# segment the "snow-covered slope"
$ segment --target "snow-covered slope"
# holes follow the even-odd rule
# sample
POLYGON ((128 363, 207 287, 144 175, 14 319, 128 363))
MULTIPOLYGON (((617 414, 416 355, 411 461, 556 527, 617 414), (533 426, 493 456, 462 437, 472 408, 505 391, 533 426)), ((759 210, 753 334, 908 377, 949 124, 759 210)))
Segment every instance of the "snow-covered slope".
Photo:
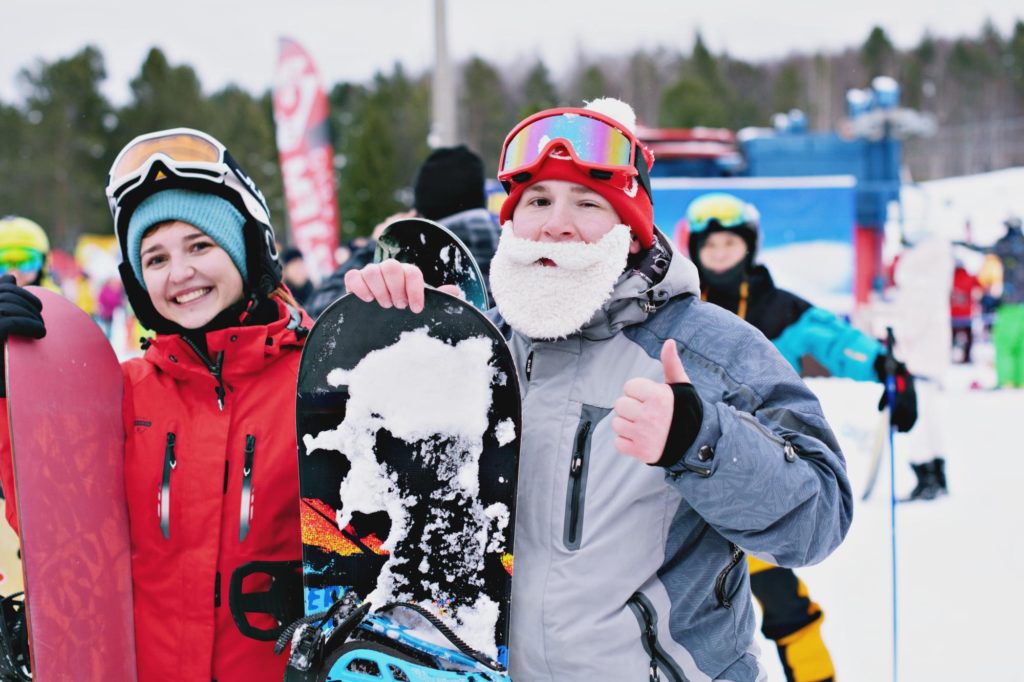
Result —
MULTIPOLYGON (((963 375, 946 394, 945 442, 950 496, 931 502, 897 505, 897 530, 899 679, 908 681, 1023 680, 1016 648, 1024 631, 1021 616, 1024 611, 1024 515, 1020 503, 1024 478, 1024 391, 983 391, 967 389, 963 375)), ((892 679, 892 621, 888 460, 884 458, 880 476, 871 499, 860 502, 879 418, 875 409, 880 392, 878 384, 862 384, 842 379, 817 379, 807 382, 818 395, 844 450, 857 498, 852 528, 844 544, 822 564, 797 570, 827 615, 822 631, 834 658, 839 681, 872 682, 892 679)), ((902 435, 896 439, 896 479, 898 496, 905 495, 914 484, 907 458, 914 458, 911 439, 902 435)), ((773 646, 765 641, 762 657, 774 681, 785 681, 773 646)))

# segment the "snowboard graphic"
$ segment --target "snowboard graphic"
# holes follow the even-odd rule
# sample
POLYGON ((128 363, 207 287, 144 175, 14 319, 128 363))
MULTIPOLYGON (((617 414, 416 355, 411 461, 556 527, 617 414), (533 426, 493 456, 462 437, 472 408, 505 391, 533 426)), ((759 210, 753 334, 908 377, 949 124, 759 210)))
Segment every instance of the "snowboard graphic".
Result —
POLYGON ((36 287, 29 288, 41 300, 47 335, 38 341, 12 337, 6 343, 8 414, 12 444, 33 676, 39 680, 136 680, 128 517, 123 474, 124 434, 121 416, 123 381, 118 362, 103 332, 87 314, 58 294, 36 287))
MULTIPOLYGON (((297 421, 306 614, 321 613, 349 591, 379 610, 392 602, 410 602, 433 615, 471 647, 494 659, 506 659, 520 422, 520 399, 516 372, 508 349, 498 330, 472 305, 428 288, 422 314, 368 304, 349 294, 323 312, 306 341, 298 377, 297 421)), ((361 629, 384 631, 389 617, 371 616, 361 629)))
POLYGON ((489 303, 486 285, 478 265, 466 245, 452 232, 438 223, 420 218, 410 218, 397 221, 388 225, 378 238, 374 261, 378 262, 390 258, 419 267, 423 273, 426 284, 436 287, 446 284, 457 284, 467 300, 479 310, 488 310, 489 303))

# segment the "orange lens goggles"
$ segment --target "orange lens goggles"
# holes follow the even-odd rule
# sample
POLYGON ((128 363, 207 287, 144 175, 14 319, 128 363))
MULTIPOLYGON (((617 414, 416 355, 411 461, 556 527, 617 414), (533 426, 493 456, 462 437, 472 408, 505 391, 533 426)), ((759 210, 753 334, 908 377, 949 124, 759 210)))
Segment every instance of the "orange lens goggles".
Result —
POLYGON ((142 169, 153 155, 161 154, 178 163, 219 163, 223 157, 223 149, 212 141, 194 134, 176 133, 141 140, 123 151, 113 166, 111 173, 111 185, 116 186, 142 169))

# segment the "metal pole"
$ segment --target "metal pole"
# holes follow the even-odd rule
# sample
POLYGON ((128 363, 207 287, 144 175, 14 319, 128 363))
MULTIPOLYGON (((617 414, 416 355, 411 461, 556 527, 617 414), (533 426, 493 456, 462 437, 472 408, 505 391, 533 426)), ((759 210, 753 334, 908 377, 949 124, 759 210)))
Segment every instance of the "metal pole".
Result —
POLYGON ((455 91, 447 45, 446 8, 446 0, 434 0, 435 50, 435 59, 432 88, 432 99, 433 115, 432 126, 428 142, 433 147, 453 146, 456 140, 455 91))
POLYGON ((885 386, 890 418, 889 434, 890 466, 890 512, 891 564, 892 622, 892 681, 898 682, 898 593, 896 515, 897 500, 895 489, 895 460, 894 437, 896 429, 891 420, 895 412, 896 391, 896 361, 894 355, 894 335, 892 327, 887 327, 887 352, 885 360, 885 386))

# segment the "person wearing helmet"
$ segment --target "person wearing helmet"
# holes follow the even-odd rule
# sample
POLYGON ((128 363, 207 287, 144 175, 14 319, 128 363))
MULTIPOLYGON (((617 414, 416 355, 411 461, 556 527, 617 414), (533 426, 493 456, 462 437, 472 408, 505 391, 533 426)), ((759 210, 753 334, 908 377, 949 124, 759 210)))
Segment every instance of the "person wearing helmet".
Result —
POLYGON ((0 219, 0 275, 11 274, 18 286, 44 286, 56 291, 56 287, 47 275, 46 268, 50 247, 49 240, 43 228, 30 219, 18 216, 7 216, 0 219))
MULTIPOLYGON (((761 331, 777 348, 796 371, 804 375, 830 375, 884 382, 885 346, 826 311, 816 307, 796 295, 776 287, 767 268, 755 262, 761 234, 759 214, 755 206, 729 194, 716 192, 699 196, 690 203, 683 226, 689 252, 700 273, 702 298, 734 313, 761 331)), ((762 633, 775 642, 788 678, 805 682, 833 679, 835 673, 830 656, 819 632, 824 615, 819 605, 812 601, 803 582, 788 568, 782 568, 749 556, 752 590, 764 610, 762 633)), ((912 377, 901 362, 897 370, 899 391, 893 421, 900 431, 909 431, 916 419, 916 398, 912 377)), ((916 497, 933 485, 929 476, 921 476, 916 497)))
MULTIPOLYGON (((123 149, 112 166, 107 193, 123 257, 120 272, 126 292, 141 323, 156 333, 142 356, 123 363, 126 390, 123 408, 126 435, 125 480, 130 518, 138 680, 281 680, 286 662, 256 630, 270 630, 301 615, 300 543, 294 393, 301 349, 311 323, 282 284, 272 227, 262 194, 217 140, 197 130, 175 129, 139 136, 123 149), (264 562, 275 583, 266 598, 270 613, 244 613, 228 600, 232 575, 254 561, 264 562)), ((0 286, 0 306, 12 303, 24 311, 21 326, 2 329, 3 334, 44 335, 36 297, 12 283, 0 286)), ((4 488, 12 481, 6 427, 3 431, 0 471, 4 488)), ((259 573, 246 582, 246 592, 267 590, 272 578, 259 573)), ((10 504, 7 518, 18 527, 10 504)))
MULTIPOLYGON (((743 551, 792 566, 820 561, 840 543, 850 523, 852 503, 843 457, 814 396, 756 330, 720 308, 700 301, 696 268, 654 226, 649 177, 653 157, 636 138, 633 110, 623 102, 603 99, 582 108, 550 109, 523 120, 505 139, 498 176, 509 193, 500 213, 504 225, 490 270, 496 309, 489 314, 509 341, 524 391, 510 632, 510 675, 516 680, 764 680, 754 637, 755 619, 743 551)), ((346 274, 347 289, 361 299, 418 311, 423 308, 423 277, 411 266, 387 261, 346 274)))

